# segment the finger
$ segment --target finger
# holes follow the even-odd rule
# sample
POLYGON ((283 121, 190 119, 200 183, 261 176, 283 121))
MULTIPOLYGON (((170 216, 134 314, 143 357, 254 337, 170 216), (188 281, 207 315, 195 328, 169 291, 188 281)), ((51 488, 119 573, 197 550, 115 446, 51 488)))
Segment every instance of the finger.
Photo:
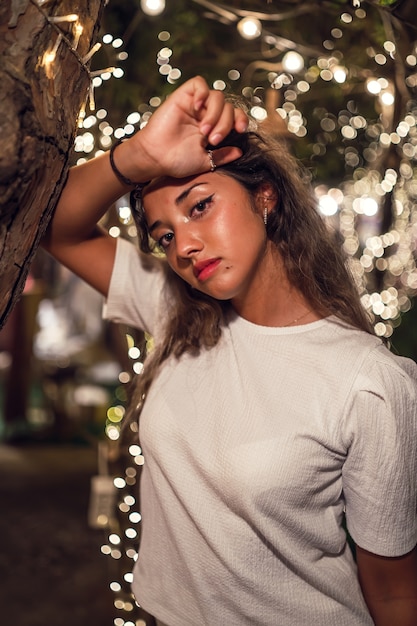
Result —
POLYGON ((208 85, 206 81, 200 76, 196 76, 185 83, 185 87, 192 91, 193 99, 193 103, 194 111, 198 112, 202 110, 206 103, 210 95, 210 90, 208 85))
POLYGON ((213 171, 218 167, 234 161, 242 156, 242 151, 236 147, 230 146, 228 147, 224 147, 214 150, 208 152, 208 170, 213 171))
POLYGON ((236 131, 241 133, 247 131, 249 122, 248 116, 244 110, 240 108, 234 108, 234 127, 236 131))
POLYGON ((199 125, 201 133, 206 136, 212 145, 217 145, 233 128, 238 132, 246 132, 249 122, 248 117, 244 110, 235 106, 230 102, 225 102, 224 94, 216 90, 211 90, 205 103, 205 108, 199 125))
POLYGON ((208 136, 208 140, 212 145, 216 145, 222 141, 230 132, 234 127, 235 119, 234 106, 230 103, 224 103, 223 108, 219 117, 218 120, 208 136))
MULTIPOLYGON (((201 117, 199 125, 200 131, 208 138, 213 134, 213 130, 219 126, 219 131, 222 132, 222 127, 225 123, 230 113, 226 113, 225 106, 224 96, 222 92, 215 90, 211 90, 205 103, 204 108, 201 112, 201 117), (224 122, 220 122, 223 118, 224 122)), ((228 126, 231 123, 229 118, 228 126)))

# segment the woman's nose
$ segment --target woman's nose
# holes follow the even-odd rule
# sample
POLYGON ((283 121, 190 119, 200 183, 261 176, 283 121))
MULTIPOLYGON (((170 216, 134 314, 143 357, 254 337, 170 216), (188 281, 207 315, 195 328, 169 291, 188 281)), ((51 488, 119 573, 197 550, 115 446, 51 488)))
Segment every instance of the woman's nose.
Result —
POLYGON ((178 228, 175 234, 175 238, 176 252, 179 257, 184 258, 188 258, 202 249, 202 244, 201 240, 197 235, 193 228, 188 228, 189 224, 185 224, 183 228, 178 228))

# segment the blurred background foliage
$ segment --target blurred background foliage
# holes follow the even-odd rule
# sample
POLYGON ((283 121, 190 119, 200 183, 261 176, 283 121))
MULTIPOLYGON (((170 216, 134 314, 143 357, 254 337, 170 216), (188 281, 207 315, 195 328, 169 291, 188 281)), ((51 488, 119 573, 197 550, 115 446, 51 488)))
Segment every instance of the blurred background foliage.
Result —
MULTIPOLYGON (((339 182, 352 173, 352 168, 346 167, 343 150, 349 142, 345 140, 342 147, 337 132, 325 132, 319 123, 325 115, 337 120, 341 111, 348 110, 364 117, 370 126, 379 123, 380 112, 377 100, 364 89, 365 81, 375 74, 375 54, 381 52, 387 38, 394 39, 398 50, 397 60, 388 58, 384 66, 377 66, 378 76, 397 79, 397 74, 403 72, 402 81, 406 76, 406 68, 396 68, 397 61, 410 54, 416 34, 413 11, 412 2, 383 2, 397 7, 397 13, 380 2, 362 2, 363 17, 356 17, 354 3, 345 0, 302 2, 298 0, 273 2, 262 0, 247 2, 232 1, 225 4, 187 0, 168 0, 164 12, 156 16, 145 15, 138 0, 110 0, 104 13, 102 32, 122 39, 127 58, 121 64, 116 56, 121 51, 104 45, 94 60, 96 68, 119 65, 124 69, 123 86, 116 80, 108 80, 97 92, 97 103, 109 112, 109 120, 112 125, 120 124, 131 111, 146 107, 153 96, 164 97, 174 88, 159 71, 157 57, 162 45, 157 35, 162 31, 171 33, 167 44, 173 53, 169 62, 181 71, 180 82, 200 73, 211 85, 220 80, 225 82, 225 92, 239 94, 249 86, 253 98, 265 99, 265 91, 271 87, 270 73, 281 71, 283 55, 289 50, 296 50, 303 56, 306 68, 315 79, 307 93, 297 95, 297 106, 307 119, 308 135, 295 141, 294 148, 298 156, 314 169, 314 176, 322 180, 339 182), (317 59, 332 55, 350 72, 344 84, 318 79, 317 59), (262 37, 251 40, 243 39, 236 27, 239 20, 248 15, 261 16, 263 29, 262 37), (229 80, 228 73, 233 69, 239 73, 239 80, 229 80), (347 24, 340 20, 343 13, 353 17, 347 24), (314 151, 315 143, 326 147, 317 155, 314 151)), ((360 153, 368 146, 369 140, 364 131, 354 138, 355 147, 360 153)), ((402 100, 409 95, 399 91, 400 101, 396 106, 398 117, 406 104, 402 100)))

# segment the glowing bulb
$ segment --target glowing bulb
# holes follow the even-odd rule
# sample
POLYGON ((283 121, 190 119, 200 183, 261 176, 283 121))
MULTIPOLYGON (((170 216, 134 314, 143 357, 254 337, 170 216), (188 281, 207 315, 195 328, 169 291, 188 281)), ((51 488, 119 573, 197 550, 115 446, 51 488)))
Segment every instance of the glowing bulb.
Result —
POLYGON ((54 51, 48 51, 50 52, 46 52, 43 56, 42 63, 43 66, 47 66, 51 64, 54 61, 56 54, 54 51))
POLYGON ((340 84, 345 83, 347 74, 345 69, 341 67, 337 67, 333 72, 333 76, 335 81, 340 84))
POLYGON ((79 42, 81 36, 83 31, 83 27, 80 23, 76 23, 74 27, 74 40, 73 45, 74 49, 77 49, 79 42))
POLYGON ((381 100, 384 105, 388 106, 392 106, 394 103, 394 101, 395 99, 393 94, 389 92, 384 92, 381 96, 381 100))
POLYGON ((49 17, 49 21, 52 23, 69 22, 75 22, 77 21, 79 16, 76 14, 66 14, 68 15, 58 16, 53 16, 49 17))
POLYGON ((298 52, 294 51, 289 51, 283 56, 282 64, 285 70, 291 72, 299 72, 304 66, 304 60, 302 56, 298 52))
POLYGON ((363 214, 367 216, 372 216, 377 214, 378 210, 378 205, 376 201, 372 198, 362 198, 360 202, 363 214))
POLYGON ((250 17, 246 17, 239 21, 237 27, 239 32, 242 37, 249 40, 254 39, 260 36, 262 31, 262 27, 261 23, 258 19, 250 17))
POLYGON ((338 209, 338 205, 336 201, 332 197, 328 195, 323 195, 319 201, 319 209, 322 214, 326 216, 331 216, 336 214, 338 209))
POLYGON ((164 11, 165 7, 165 0, 141 0, 141 7, 143 11, 146 15, 160 15, 164 11))
POLYGON ((60 33, 57 37, 53 47, 51 50, 44 53, 41 64, 45 68, 45 72, 48 78, 51 79, 53 75, 52 65, 55 60, 58 48, 62 40, 62 36, 60 33))
POLYGON ((85 56, 82 60, 82 61, 85 65, 92 57, 101 47, 101 43, 97 42, 85 56))
POLYGON ((381 92, 381 86, 380 84, 377 80, 373 79, 367 81, 366 87, 369 92, 370 93, 375 95, 381 92))
POLYGON ((251 114, 256 120, 261 121, 265 120, 267 117, 267 112, 264 107, 257 106, 255 106, 251 108, 251 114))

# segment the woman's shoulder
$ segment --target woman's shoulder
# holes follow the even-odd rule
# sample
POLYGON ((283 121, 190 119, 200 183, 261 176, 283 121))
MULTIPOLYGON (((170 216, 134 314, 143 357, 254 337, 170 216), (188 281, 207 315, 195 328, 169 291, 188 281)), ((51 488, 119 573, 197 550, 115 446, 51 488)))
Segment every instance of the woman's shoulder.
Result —
POLYGON ((395 394, 402 390, 407 389, 411 395, 417 399, 417 363, 411 358, 396 354, 390 350, 387 346, 381 344, 374 349, 370 354, 364 367, 362 376, 378 381, 382 396, 388 392, 395 394))
POLYGON ((166 273, 163 261, 154 256, 142 254, 134 243, 121 238, 118 241, 114 265, 108 295, 103 312, 104 317, 118 323, 123 323, 139 328, 153 334, 161 324, 162 314, 167 308, 164 302, 167 297, 166 290, 166 273))
POLYGON ((373 346, 370 345, 368 350, 365 354, 362 364, 358 371, 358 375, 356 381, 356 386, 357 390, 368 391, 388 400, 391 399, 404 397, 404 394, 417 405, 417 363, 411 358, 397 354, 389 347, 382 342, 378 342, 373 346))
POLYGON ((358 380, 384 380, 383 384, 390 388, 395 385, 394 380, 399 381, 403 380, 417 391, 417 363, 410 358, 398 354, 379 337, 375 335, 353 327, 335 317, 330 317, 326 326, 321 330, 327 333, 330 345, 337 346, 339 358, 347 364, 355 364, 355 368, 358 374, 358 380))

